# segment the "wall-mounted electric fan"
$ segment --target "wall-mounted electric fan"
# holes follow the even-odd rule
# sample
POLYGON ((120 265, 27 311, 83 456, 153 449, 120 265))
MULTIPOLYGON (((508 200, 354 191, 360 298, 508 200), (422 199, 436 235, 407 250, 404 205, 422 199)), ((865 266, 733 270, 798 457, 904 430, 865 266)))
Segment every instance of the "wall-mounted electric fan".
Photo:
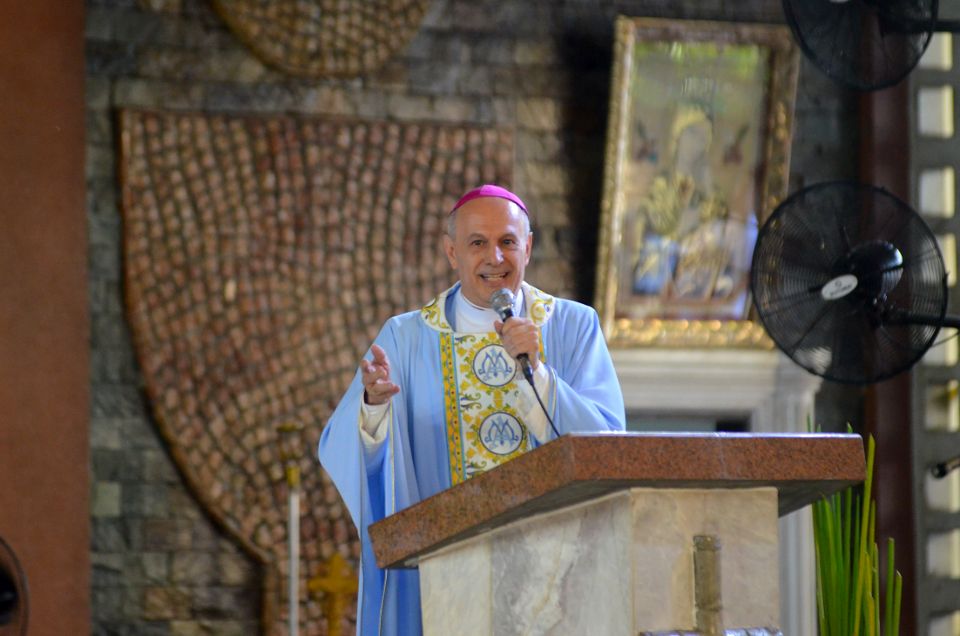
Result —
POLYGON ((921 217, 904 202, 879 187, 840 181, 814 185, 796 192, 781 203, 759 230, 751 270, 751 291, 760 320, 778 347, 807 371, 837 382, 864 384, 886 379, 913 366, 933 343, 942 326, 960 327, 960 319, 946 315, 947 285, 945 269, 936 239, 921 217))
POLYGON ((0 636, 23 636, 27 634, 29 599, 26 577, 22 568, 13 551, 7 543, 0 536, 0 636))
POLYGON ((934 32, 945 31, 960 32, 960 21, 938 20, 938 0, 782 0, 785 17, 802 51, 819 69, 832 78, 856 89, 873 90, 892 86, 905 77, 916 66, 927 47, 934 32))
MULTIPOLYGON (((839 181, 808 186, 784 200, 760 229, 755 246, 750 281, 754 304, 761 322, 778 347, 802 367, 819 376, 844 383, 866 384, 883 380, 910 368, 930 348, 942 326, 960 328, 960 318, 946 315, 947 277, 937 240, 920 216, 902 201, 881 188, 852 182, 839 181)), ((934 476, 940 478, 960 465, 960 455, 930 467, 934 476)))

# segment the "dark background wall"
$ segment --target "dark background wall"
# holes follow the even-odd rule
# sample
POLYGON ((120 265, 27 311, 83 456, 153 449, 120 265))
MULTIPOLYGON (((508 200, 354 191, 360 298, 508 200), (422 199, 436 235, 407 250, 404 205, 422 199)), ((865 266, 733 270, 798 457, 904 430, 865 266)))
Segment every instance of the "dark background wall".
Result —
MULTIPOLYGON (((682 2, 591 0, 435 0, 415 38, 379 71, 360 78, 312 81, 292 79, 263 65, 228 31, 206 0, 88 0, 86 10, 87 193, 92 402, 90 425, 92 604, 94 634, 248 634, 256 631, 260 613, 258 568, 203 514, 181 480, 151 420, 124 315, 121 276, 121 220, 117 194, 115 113, 119 107, 139 106, 190 111, 292 113, 318 115, 491 124, 513 128, 516 135, 516 187, 537 215, 538 240, 528 278, 548 291, 591 302, 600 200, 615 15, 782 23, 780 1, 719 0, 682 2)), ((855 98, 803 63, 796 112, 791 189, 823 179, 856 176, 855 98)), ((860 416, 860 393, 824 385, 817 418, 828 430, 860 416)))

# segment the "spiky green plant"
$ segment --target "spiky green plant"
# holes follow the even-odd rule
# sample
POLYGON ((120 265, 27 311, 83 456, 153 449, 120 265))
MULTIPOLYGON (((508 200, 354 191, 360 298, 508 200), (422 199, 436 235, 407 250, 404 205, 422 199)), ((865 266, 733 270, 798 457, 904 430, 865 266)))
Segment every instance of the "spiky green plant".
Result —
POLYGON ((875 538, 876 528, 876 503, 871 499, 875 449, 874 438, 870 436, 867 443, 866 475, 862 497, 854 486, 812 504, 817 572, 817 599, 820 636, 898 636, 902 590, 902 576, 894 567, 894 539, 887 539, 887 572, 881 625, 881 608, 879 566, 879 552, 875 538))

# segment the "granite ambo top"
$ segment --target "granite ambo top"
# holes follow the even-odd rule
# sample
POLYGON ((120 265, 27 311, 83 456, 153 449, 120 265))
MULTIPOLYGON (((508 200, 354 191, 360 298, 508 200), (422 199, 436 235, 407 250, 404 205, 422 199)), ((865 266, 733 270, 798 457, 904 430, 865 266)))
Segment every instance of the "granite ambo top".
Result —
POLYGON ((629 488, 745 488, 769 486, 778 488, 780 516, 797 510, 822 497, 864 480, 865 462, 861 436, 848 434, 665 433, 570 433, 485 473, 472 478, 372 525, 369 530, 379 567, 415 567, 418 557, 521 518, 571 505, 629 488))

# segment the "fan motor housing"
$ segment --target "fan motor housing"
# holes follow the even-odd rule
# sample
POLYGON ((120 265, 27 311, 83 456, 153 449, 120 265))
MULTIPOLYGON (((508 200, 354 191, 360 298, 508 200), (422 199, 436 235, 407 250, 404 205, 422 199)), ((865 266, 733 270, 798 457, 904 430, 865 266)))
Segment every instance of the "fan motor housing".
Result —
POLYGON ((836 276, 853 275, 857 280, 857 295, 872 304, 882 301, 898 284, 902 275, 903 257, 899 250, 890 242, 879 240, 873 240, 854 247, 835 263, 834 270, 836 276))

